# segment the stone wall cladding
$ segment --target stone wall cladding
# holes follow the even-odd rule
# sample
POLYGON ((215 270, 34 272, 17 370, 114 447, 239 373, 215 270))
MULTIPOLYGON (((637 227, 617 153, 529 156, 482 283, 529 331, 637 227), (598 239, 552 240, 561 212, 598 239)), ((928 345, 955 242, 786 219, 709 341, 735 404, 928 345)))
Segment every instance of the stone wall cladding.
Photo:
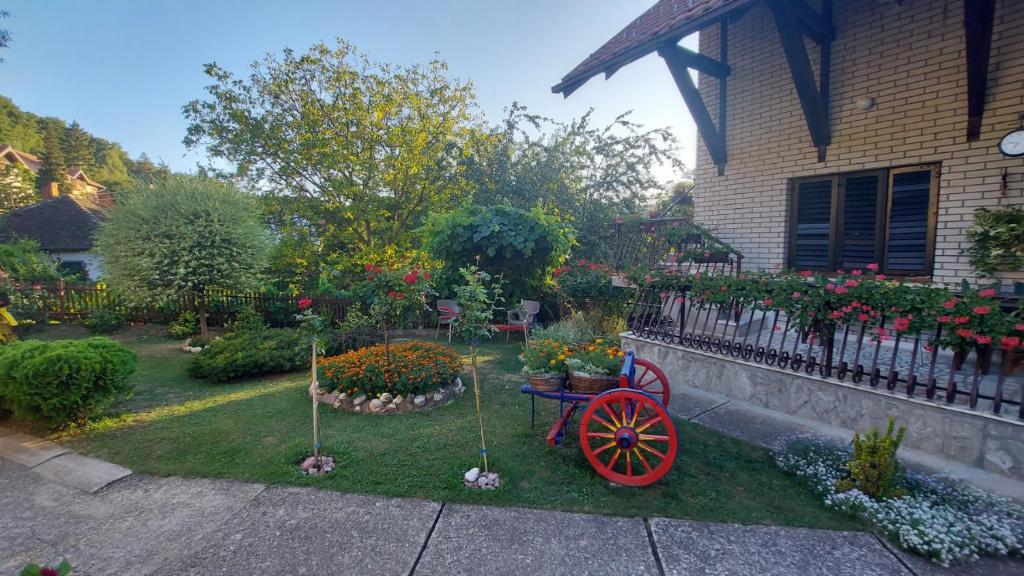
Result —
MULTIPOLYGON (((729 161, 720 177, 702 142, 698 143, 696 210, 698 220, 717 229, 717 234, 743 252, 748 269, 769 269, 784 265, 787 246, 787 180, 793 177, 941 162, 934 281, 951 282, 974 276, 965 254, 964 230, 971 224, 976 207, 1024 204, 1024 161, 1003 157, 995 147, 1000 137, 1020 125, 1019 115, 1024 112, 1024 43, 1019 35, 1024 26, 1024 1, 997 0, 986 109, 980 140, 966 143, 966 72, 961 2, 957 0, 904 0, 901 5, 851 0, 833 0, 837 36, 832 47, 830 115, 832 119, 832 142, 825 162, 818 162, 770 12, 759 2, 729 26, 729 63, 734 73, 729 77, 726 137, 729 161), (861 95, 876 98, 875 108, 864 113, 854 104, 861 95), (1001 199, 1000 185, 1003 168, 1008 169, 1007 195, 1001 199)), ((720 52, 717 24, 700 32, 700 52, 716 58, 720 52)), ((713 118, 717 118, 718 82, 702 74, 699 85, 713 118)), ((808 52, 817 71, 818 47, 808 39, 808 52)))
POLYGON ((1024 422, 1008 420, 956 407, 947 407, 861 386, 812 378, 788 371, 760 366, 667 344, 623 336, 622 349, 635 351, 637 356, 654 362, 667 374, 673 391, 688 387, 711 392, 787 414, 850 430, 866 431, 872 426, 884 426, 890 416, 909 429, 904 444, 908 447, 1019 480, 1024 480, 1024 422))

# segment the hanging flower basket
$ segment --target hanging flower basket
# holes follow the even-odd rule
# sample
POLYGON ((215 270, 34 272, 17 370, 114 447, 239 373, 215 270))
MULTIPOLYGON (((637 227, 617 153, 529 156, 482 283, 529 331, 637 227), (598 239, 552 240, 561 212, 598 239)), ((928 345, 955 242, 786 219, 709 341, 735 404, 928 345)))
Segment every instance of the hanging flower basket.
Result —
POLYGON ((569 375, 570 390, 579 393, 591 393, 595 394, 603 392, 616 386, 617 382, 617 378, 613 376, 601 375, 596 376, 581 372, 575 371, 571 371, 569 375))

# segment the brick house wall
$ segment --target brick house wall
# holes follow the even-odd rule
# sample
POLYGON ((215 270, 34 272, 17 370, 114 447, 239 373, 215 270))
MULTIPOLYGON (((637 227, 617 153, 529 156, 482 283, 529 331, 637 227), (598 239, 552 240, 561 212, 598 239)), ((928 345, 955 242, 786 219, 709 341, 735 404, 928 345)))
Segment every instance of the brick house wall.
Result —
MULTIPOLYGON (((971 224, 976 207, 1024 204, 1024 159, 1003 157, 996 148, 999 138, 1019 125, 1024 103, 1024 0, 998 0, 991 51, 986 109, 980 140, 966 142, 967 106, 962 0, 903 0, 901 6, 864 0, 834 0, 834 19, 837 35, 832 47, 830 114, 833 134, 825 162, 818 162, 770 11, 760 2, 729 24, 729 63, 733 71, 728 79, 727 140, 728 158, 724 177, 719 175, 702 142, 698 144, 695 199, 697 219, 744 253, 744 268, 769 269, 785 265, 788 239, 788 178, 926 163, 941 163, 933 280, 948 283, 975 276, 966 258, 964 231, 971 224), (861 96, 872 96, 876 102, 874 109, 862 112, 854 103, 861 96), (1008 169, 1008 192, 1001 199, 1000 185, 1003 168, 1008 169)), ((717 80, 701 74, 699 86, 713 118, 717 118, 717 80)), ((700 31, 700 52, 713 57, 719 56, 718 25, 700 31)), ((818 47, 808 40, 808 52, 816 69, 818 47)))

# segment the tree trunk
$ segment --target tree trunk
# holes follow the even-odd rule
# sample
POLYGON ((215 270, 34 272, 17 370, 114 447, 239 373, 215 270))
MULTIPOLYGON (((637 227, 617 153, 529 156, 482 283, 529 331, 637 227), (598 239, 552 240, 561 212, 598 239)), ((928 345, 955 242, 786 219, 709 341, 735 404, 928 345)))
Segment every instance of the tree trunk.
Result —
POLYGON ((204 339, 208 337, 208 329, 206 305, 205 298, 201 298, 198 302, 198 313, 200 330, 200 334, 204 339))

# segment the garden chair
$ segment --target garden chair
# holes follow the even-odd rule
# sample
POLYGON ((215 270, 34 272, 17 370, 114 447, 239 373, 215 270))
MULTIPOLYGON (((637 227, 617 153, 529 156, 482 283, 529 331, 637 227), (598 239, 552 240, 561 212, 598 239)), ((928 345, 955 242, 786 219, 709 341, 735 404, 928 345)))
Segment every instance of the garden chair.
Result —
POLYGON ((448 341, 451 342, 453 326, 453 322, 461 315, 461 309, 456 300, 444 299, 439 299, 437 302, 438 323, 435 332, 435 340, 439 334, 440 327, 443 325, 448 325, 448 341))
MULTIPOLYGON (((508 325, 516 327, 524 333, 524 338, 528 348, 529 344, 529 335, 536 322, 536 318, 540 311, 540 302, 531 300, 521 300, 519 307, 508 311, 508 325)), ((512 330, 506 330, 506 338, 509 339, 512 330)))

